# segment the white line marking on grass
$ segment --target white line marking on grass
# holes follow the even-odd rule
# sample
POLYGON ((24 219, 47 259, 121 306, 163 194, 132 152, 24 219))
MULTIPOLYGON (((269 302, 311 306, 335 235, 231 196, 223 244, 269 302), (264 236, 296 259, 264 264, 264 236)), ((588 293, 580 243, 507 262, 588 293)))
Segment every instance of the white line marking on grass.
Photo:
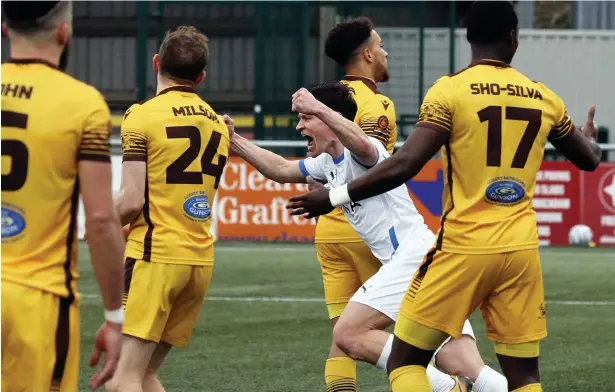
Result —
POLYGON ((227 297, 209 296, 205 298, 205 301, 216 301, 239 302, 287 302, 304 303, 306 302, 311 303, 324 303, 324 298, 307 298, 285 297, 227 297))
POLYGON ((295 247, 291 246, 259 246, 249 247, 245 246, 233 247, 228 247, 218 246, 214 248, 216 252, 243 252, 247 253, 258 252, 266 252, 270 253, 277 252, 285 252, 289 253, 302 252, 309 252, 316 253, 315 247, 311 246, 299 246, 295 247))
MULTIPOLYGON (((207 296, 204 301, 229 302, 265 302, 274 303, 278 302, 295 303, 324 303, 325 299, 323 298, 309 297, 300 298, 302 297, 240 297, 218 296, 207 296)), ((547 304, 575 306, 615 306, 615 301, 578 301, 556 300, 546 301, 547 304)), ((101 297, 96 294, 82 294, 82 298, 86 300, 94 299, 98 299, 101 297)))
POLYGON ((574 305, 587 306, 615 306, 615 301, 571 301, 559 300, 555 300, 553 301, 547 301, 546 300, 547 304, 566 305, 571 305, 576 306, 574 305))

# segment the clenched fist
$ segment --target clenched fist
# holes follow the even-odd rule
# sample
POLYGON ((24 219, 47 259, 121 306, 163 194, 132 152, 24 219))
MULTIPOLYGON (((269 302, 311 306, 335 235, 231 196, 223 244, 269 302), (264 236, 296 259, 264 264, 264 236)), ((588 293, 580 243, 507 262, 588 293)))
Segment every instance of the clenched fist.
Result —
POLYGON ((308 90, 304 88, 300 88, 297 92, 293 94, 292 99, 292 111, 294 112, 311 115, 316 114, 317 110, 324 105, 314 97, 308 90))
POLYGON ((234 125, 235 125, 234 121, 231 117, 226 114, 219 116, 223 121, 226 125, 229 133, 229 137, 232 141, 234 135, 235 135, 234 125))

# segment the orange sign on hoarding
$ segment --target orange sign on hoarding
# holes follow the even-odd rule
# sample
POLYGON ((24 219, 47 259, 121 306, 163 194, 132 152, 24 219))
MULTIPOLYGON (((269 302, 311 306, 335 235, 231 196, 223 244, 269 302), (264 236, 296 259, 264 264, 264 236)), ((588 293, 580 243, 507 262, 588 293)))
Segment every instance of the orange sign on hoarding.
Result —
POLYGON ((228 161, 220 181, 215 204, 218 240, 258 241, 313 242, 316 223, 314 219, 308 220, 300 216, 291 216, 285 208, 288 198, 308 191, 307 184, 279 184, 266 178, 244 160, 236 157, 231 157, 228 161))
MULTIPOLYGON (((216 233, 218 240, 237 241, 313 242, 316 223, 314 219, 307 220, 302 217, 289 215, 285 207, 288 198, 307 192, 307 184, 280 184, 267 179, 242 158, 231 157, 227 163, 218 190, 215 204, 216 233)), ((434 160, 429 162, 417 176, 408 183, 409 192, 418 210, 424 218, 426 223, 435 233, 438 229, 442 206, 441 195, 443 186, 441 161, 434 160)))

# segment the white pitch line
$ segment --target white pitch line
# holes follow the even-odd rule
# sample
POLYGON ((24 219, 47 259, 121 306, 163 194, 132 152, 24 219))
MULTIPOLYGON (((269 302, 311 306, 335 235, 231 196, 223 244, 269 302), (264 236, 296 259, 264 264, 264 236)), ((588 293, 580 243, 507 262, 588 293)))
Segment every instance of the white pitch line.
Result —
POLYGON ((546 301, 547 304, 565 305, 596 306, 615 306, 615 301, 571 301, 559 300, 555 300, 553 301, 546 301))
POLYGON ((316 251, 314 247, 304 246, 295 247, 289 246, 288 247, 282 246, 257 246, 251 247, 247 246, 229 247, 224 247, 220 246, 214 248, 214 251, 222 253, 227 252, 243 252, 247 253, 258 252, 267 252, 271 253, 276 252, 283 252, 294 253, 298 251, 301 252, 310 252, 315 253, 316 251))
MULTIPOLYGON (((276 303, 280 302, 293 303, 322 303, 326 300, 324 298, 308 297, 240 297, 218 296, 206 296, 205 302, 209 301, 224 302, 263 302, 276 303)), ((556 300, 545 301, 548 304, 575 306, 615 306, 615 301, 578 301, 556 300)), ((100 296, 96 294, 82 294, 81 297, 87 300, 100 298, 100 296)))

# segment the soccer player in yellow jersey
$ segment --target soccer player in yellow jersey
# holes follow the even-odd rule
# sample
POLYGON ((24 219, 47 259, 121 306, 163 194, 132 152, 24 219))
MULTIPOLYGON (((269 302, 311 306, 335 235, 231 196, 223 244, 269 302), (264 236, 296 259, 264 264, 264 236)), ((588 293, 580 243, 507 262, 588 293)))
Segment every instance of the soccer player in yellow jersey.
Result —
POLYGON ((471 45, 472 63, 463 71, 439 79, 431 88, 424 99, 416 128, 399 151, 359 179, 329 192, 321 189, 290 200, 295 213, 310 217, 330 211, 336 205, 359 201, 390 190, 413 177, 441 147, 446 174, 442 223, 435 245, 428 253, 409 287, 401 307, 388 367, 393 391, 430 391, 425 370, 434 350, 449 336, 459 337, 465 319, 479 306, 487 326, 487 337, 495 343, 495 349, 511 391, 542 391, 538 368, 539 342, 547 336, 542 274, 539 258, 536 221, 532 200, 537 174, 543 159, 545 144, 549 141, 581 170, 593 171, 600 162, 600 149, 595 140, 597 129, 593 119, 595 108, 591 106, 587 121, 580 132, 575 128, 561 99, 544 85, 528 78, 509 65, 518 47, 518 20, 511 3, 479 1, 471 5, 467 19, 467 38, 471 45))
MULTIPOLYGON (((350 391, 356 389, 356 363, 348 356, 359 357, 354 349, 363 334, 369 330, 367 326, 345 323, 337 324, 339 318, 355 292, 372 276, 379 270, 381 263, 372 253, 369 248, 359 237, 347 220, 339 207, 330 213, 321 217, 317 222, 315 243, 318 259, 321 266, 326 303, 334 332, 333 340, 325 367, 325 378, 328 389, 337 388, 342 385, 350 391)), ((393 102, 377 90, 376 83, 388 81, 387 53, 382 46, 382 41, 369 18, 362 17, 341 21, 329 32, 325 44, 325 54, 345 69, 346 75, 341 82, 347 84, 357 104, 358 109, 354 120, 366 134, 380 140, 391 154, 397 139, 395 108, 393 102)), ((371 328, 383 329, 388 320, 384 320, 371 328)))
POLYGON ((2 3, 6 24, 2 27, 11 42, 11 59, 2 65, 2 140, 1 144, 2 160, 2 337, 1 348, 2 390, 38 392, 77 390, 80 352, 80 296, 77 290, 77 217, 79 194, 83 197, 92 263, 101 291, 107 320, 99 332, 91 363, 97 364, 101 351, 107 351, 102 369, 89 382, 94 389, 111 377, 119 358, 122 316, 121 299, 123 274, 122 257, 124 242, 112 197, 109 137, 110 133, 110 114, 104 99, 97 90, 63 73, 72 27, 72 8, 69 2, 6 2, 2 3))
POLYGON ((212 203, 228 156, 229 136, 225 122, 196 94, 194 87, 204 80, 209 54, 207 38, 195 28, 183 26, 167 34, 153 60, 153 68, 157 76, 157 95, 150 100, 131 106, 126 113, 122 126, 123 167, 120 193, 116 203, 122 223, 131 225, 126 252, 125 320, 123 350, 116 374, 107 385, 108 391, 165 391, 157 377, 157 371, 171 348, 187 346, 210 283, 214 253, 211 226, 212 203))

